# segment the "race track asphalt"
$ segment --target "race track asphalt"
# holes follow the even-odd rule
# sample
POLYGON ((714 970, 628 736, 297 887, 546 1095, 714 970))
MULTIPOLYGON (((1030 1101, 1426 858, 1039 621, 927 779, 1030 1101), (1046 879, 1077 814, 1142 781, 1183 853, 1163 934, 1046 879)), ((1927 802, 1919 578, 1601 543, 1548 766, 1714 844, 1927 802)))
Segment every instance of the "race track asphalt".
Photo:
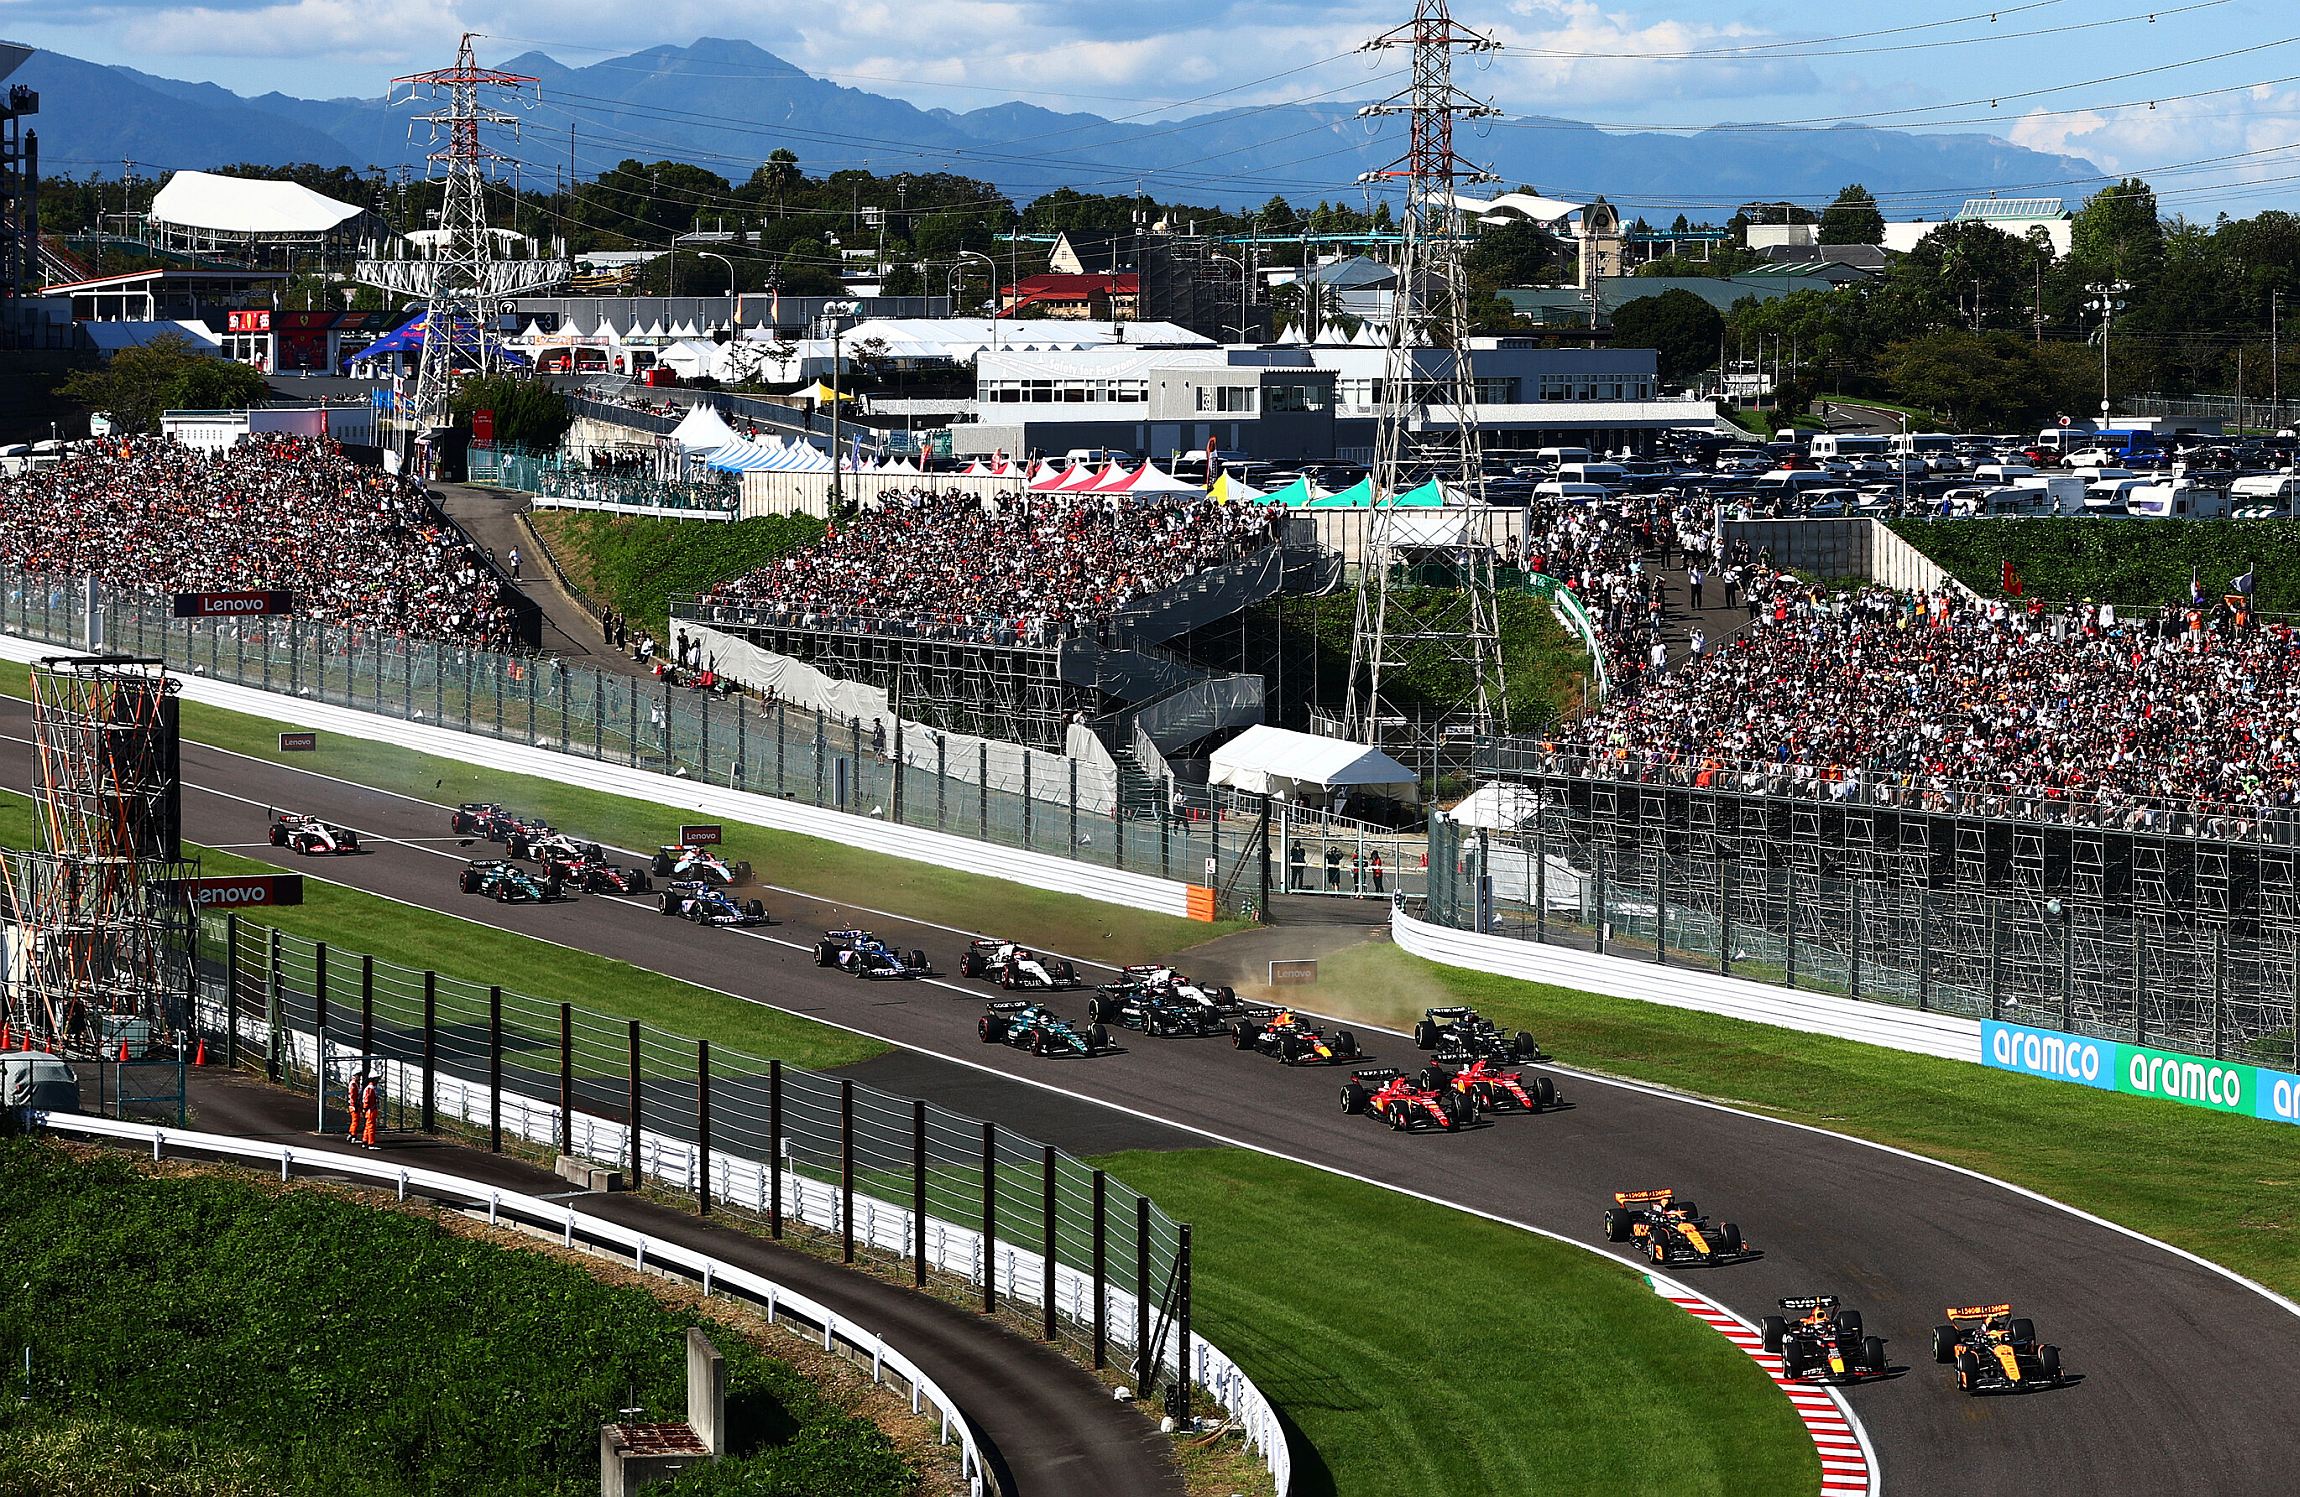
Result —
MULTIPOLYGON (((874 1035, 975 1071, 959 1093, 943 1093, 947 1065, 909 1060, 899 1083, 952 1105, 996 1112, 1046 1141, 1082 1150, 1110 1149, 1126 1112, 1168 1147, 1175 1131, 1266 1150, 1591 1243, 1614 1189, 1670 1186, 1741 1228, 1763 1257, 1734 1266, 1674 1271, 1752 1320, 1786 1294, 1833 1293, 1860 1310, 1908 1375, 1849 1390, 1894 1491, 2240 1494, 2289 1490, 2300 1461, 2300 1422, 2293 1419, 2300 1317, 2199 1263, 2010 1189, 1928 1161, 1634 1086, 1555 1071, 1568 1108, 1540 1117, 1502 1116, 1463 1135, 1401 1135, 1337 1109, 1338 1070, 1285 1068, 1216 1040, 1132 1040, 1122 1053, 1087 1061, 1049 1061, 978 1041, 974 1021, 994 989, 964 981, 864 982, 812 965, 815 931, 860 923, 955 970, 961 935, 769 891, 768 906, 782 924, 755 932, 705 930, 659 917, 650 904, 594 897, 559 905, 495 905, 456 892, 457 845, 439 808, 188 743, 184 749, 186 835, 200 842, 265 857, 266 805, 324 814, 369 833, 372 855, 296 866, 308 874, 610 956, 874 1035), (1929 1330, 1947 1304, 2010 1300, 2061 1348, 2077 1384, 2026 1396, 1967 1399, 1929 1358, 1929 1330), (1082 1126, 1076 1103, 1055 1104, 1051 1088, 1109 1105, 1110 1126, 1082 1126), (984 1092, 984 1070, 1031 1088, 984 1092)), ((29 784, 28 712, 12 699, 0 704, 0 784, 29 784)), ((1421 1057, 1401 1038, 1367 1036, 1373 1063, 1417 1064, 1421 1057)), ((1082 994, 1055 1005, 1082 1018, 1082 994)))

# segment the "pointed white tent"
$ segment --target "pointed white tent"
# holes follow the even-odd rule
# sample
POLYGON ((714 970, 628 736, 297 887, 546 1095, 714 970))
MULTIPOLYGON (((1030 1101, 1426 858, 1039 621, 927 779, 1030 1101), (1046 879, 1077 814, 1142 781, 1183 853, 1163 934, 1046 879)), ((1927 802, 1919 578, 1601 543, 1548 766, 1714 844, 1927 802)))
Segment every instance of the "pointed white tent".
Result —
POLYGON ((700 404, 690 408, 688 413, 671 435, 676 443, 686 452, 713 452, 740 440, 715 407, 700 404))

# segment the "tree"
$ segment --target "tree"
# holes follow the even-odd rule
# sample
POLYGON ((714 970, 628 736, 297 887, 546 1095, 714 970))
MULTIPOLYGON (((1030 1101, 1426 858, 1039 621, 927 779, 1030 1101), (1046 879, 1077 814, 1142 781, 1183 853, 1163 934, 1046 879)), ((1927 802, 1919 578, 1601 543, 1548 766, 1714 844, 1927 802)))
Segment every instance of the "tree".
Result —
POLYGON ((162 412, 172 409, 245 409, 262 403, 268 394, 268 380, 254 368, 208 354, 180 335, 167 334, 141 346, 122 350, 100 369, 75 372, 57 389, 60 396, 91 411, 106 413, 117 430, 147 432, 157 429, 162 412))
POLYGON ((495 439, 499 444, 535 450, 555 448, 574 419, 564 396, 554 387, 532 376, 501 374, 462 379, 454 388, 450 403, 453 414, 467 426, 472 412, 483 408, 492 411, 495 439))
POLYGON ((804 182, 798 156, 787 148, 779 147, 770 152, 763 165, 752 174, 751 185, 763 191, 773 193, 779 215, 789 193, 804 182))
POLYGON ((882 280, 881 293, 887 296, 917 296, 925 294, 927 289, 923 275, 916 264, 905 262, 891 266, 882 280))
POLYGON ((2164 236, 2155 193, 2144 180, 2129 177, 2093 195, 2074 216, 2071 228, 2071 263, 2087 276, 2114 278, 2144 287, 2153 281, 2161 262, 2164 236))
POLYGON ((1885 222, 1874 198, 1862 184, 1854 183, 1843 188, 1821 216, 1818 232, 1819 241, 1824 244, 1881 244, 1884 238, 1885 222))
POLYGON ((1940 412, 1956 430, 2004 430, 2031 427, 2057 413, 2083 407, 2083 386, 2076 373, 2083 361, 2044 356, 2035 346, 2007 332, 1941 331, 1888 348, 1881 370, 1897 402, 1940 412))
POLYGON ((1471 286, 1486 290, 1537 284, 1547 278, 1561 250, 1559 241, 1539 226, 1521 218, 1481 229, 1464 257, 1464 269, 1471 286))
POLYGON ((1656 353, 1659 378, 1666 383, 1677 383, 1715 364, 1724 328, 1724 317, 1708 301, 1680 287, 1655 296, 1641 297, 1616 308, 1612 320, 1615 347, 1652 347, 1656 353))

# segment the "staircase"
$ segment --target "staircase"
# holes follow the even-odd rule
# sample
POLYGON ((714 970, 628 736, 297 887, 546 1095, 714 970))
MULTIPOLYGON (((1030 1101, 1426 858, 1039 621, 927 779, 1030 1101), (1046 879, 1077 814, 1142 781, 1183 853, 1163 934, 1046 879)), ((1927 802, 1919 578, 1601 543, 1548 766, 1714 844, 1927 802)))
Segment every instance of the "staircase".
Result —
POLYGON ((1121 746, 1111 754, 1118 773, 1118 798, 1121 814, 1130 819, 1154 818, 1165 803, 1167 792, 1160 778, 1145 768, 1131 747, 1121 746))

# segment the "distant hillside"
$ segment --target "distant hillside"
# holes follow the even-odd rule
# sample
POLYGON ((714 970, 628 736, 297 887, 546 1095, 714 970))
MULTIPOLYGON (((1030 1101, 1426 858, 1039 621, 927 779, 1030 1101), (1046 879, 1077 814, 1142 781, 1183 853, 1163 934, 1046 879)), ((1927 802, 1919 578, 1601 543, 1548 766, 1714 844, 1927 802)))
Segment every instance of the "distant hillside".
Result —
MULTIPOLYGON (((1013 101, 964 112, 930 109, 819 79, 746 41, 703 39, 687 47, 663 46, 573 69, 535 52, 499 64, 541 79, 542 103, 528 115, 524 153, 532 172, 548 173, 573 157, 579 174, 590 175, 627 157, 685 160, 740 181, 775 147, 789 147, 812 175, 861 165, 878 172, 945 170, 992 180, 1022 200, 1061 186, 1114 193, 1142 186, 1165 200, 1244 206, 1279 192, 1296 201, 1353 197, 1355 176, 1400 154, 1395 132, 1369 137, 1350 103, 1228 110, 1197 117, 1184 129, 1169 121, 1119 123, 1013 101)), ((1990 136, 1910 134, 1856 126, 1758 135, 1723 128, 1693 134, 1609 133, 1581 122, 1542 118, 1503 122, 1476 145, 1501 177, 1571 198, 1602 193, 1625 207, 1762 198, 1823 199, 1855 179, 1884 195, 1939 194, 1934 210, 1995 187, 2062 181, 2070 198, 2103 176, 2089 161, 2035 152, 1990 136)), ((164 79, 38 52, 18 76, 43 91, 42 162, 73 175, 118 175, 122 158, 137 160, 140 172, 243 161, 363 166, 420 160, 405 110, 385 107, 380 77, 372 99, 303 100, 274 92, 249 100, 211 84, 164 79)))

